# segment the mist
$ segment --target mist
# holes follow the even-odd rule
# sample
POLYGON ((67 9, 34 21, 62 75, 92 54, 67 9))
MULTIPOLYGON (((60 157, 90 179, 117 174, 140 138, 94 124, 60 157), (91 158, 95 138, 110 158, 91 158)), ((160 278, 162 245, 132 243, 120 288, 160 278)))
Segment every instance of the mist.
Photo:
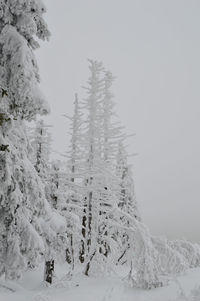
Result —
POLYGON ((136 192, 139 206, 143 220, 148 226, 153 234, 160 235, 165 235, 171 238, 186 238, 192 241, 200 242, 197 230, 200 226, 199 212, 200 208, 200 141, 199 137, 200 121, 200 91, 199 87, 200 69, 200 40, 199 36, 200 20, 200 2, 196 0, 187 1, 181 0, 171 1, 149 0, 128 0, 124 1, 114 0, 84 0, 64 1, 45 0, 48 11, 46 16, 52 35, 51 39, 37 51, 37 58, 39 62, 41 78, 41 87, 51 107, 51 115, 47 118, 47 122, 53 125, 52 132, 54 141, 53 149, 60 153, 66 151, 68 140, 66 120, 62 117, 62 113, 72 114, 73 108, 74 93, 78 92, 80 99, 84 95, 82 87, 88 79, 88 58, 100 60, 116 77, 113 89, 117 105, 116 110, 128 133, 136 133, 136 136, 128 140, 130 154, 138 153, 137 157, 130 157, 130 162, 133 166, 136 192))

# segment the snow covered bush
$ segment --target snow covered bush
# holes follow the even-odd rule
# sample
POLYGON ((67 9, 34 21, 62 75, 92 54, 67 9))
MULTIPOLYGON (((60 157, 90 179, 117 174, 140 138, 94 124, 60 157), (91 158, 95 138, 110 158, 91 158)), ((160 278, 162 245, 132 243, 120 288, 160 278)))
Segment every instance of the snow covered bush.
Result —
POLYGON ((152 241, 154 246, 158 252, 159 256, 158 257, 157 263, 159 270, 162 275, 176 275, 182 273, 188 269, 198 267, 200 264, 199 260, 200 252, 200 245, 192 243, 185 240, 173 240, 171 241, 165 238, 157 237, 152 237, 152 241))
POLYGON ((169 246, 174 250, 175 250, 182 255, 187 263, 187 265, 191 268, 199 267, 200 265, 200 245, 196 243, 192 243, 188 241, 184 240, 173 240, 168 242, 169 246))
POLYGON ((167 238, 156 237, 152 237, 152 242, 154 246, 158 253, 157 262, 157 264, 160 274, 165 275, 175 275, 179 274, 183 272, 190 267, 185 257, 179 252, 171 247, 171 242, 166 239, 167 238))

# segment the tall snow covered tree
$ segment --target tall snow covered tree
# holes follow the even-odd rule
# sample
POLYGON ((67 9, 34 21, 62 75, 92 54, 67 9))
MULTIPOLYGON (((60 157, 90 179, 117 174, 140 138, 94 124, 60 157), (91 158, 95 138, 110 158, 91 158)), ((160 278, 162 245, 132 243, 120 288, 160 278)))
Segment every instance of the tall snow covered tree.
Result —
POLYGON ((121 253, 117 261, 119 264, 120 262, 124 263, 124 258, 127 252, 130 247, 130 238, 128 234, 127 230, 130 225, 129 219, 127 219, 126 215, 127 214, 131 216, 133 218, 140 220, 140 217, 137 204, 133 179, 131 168, 128 164, 128 156, 122 142, 120 142, 118 146, 118 151, 116 161, 116 175, 118 179, 118 186, 117 188, 119 192, 118 206, 121 211, 127 213, 123 215, 122 213, 121 220, 122 224, 126 227, 124 230, 122 229, 116 234, 121 243, 121 253))
MULTIPOLYGON (((45 195, 48 202, 52 204, 51 194, 50 192, 52 184, 52 179, 50 174, 51 172, 49 159, 50 151, 50 144, 51 138, 48 130, 48 126, 44 124, 44 120, 37 121, 35 129, 32 135, 32 139, 30 140, 33 151, 32 154, 32 162, 39 176, 40 177, 45 188, 45 195)), ((46 258, 45 265, 44 280, 50 283, 52 283, 53 274, 54 270, 55 246, 58 241, 57 237, 58 233, 55 233, 55 236, 51 240, 47 240, 46 242, 45 260, 46 258)))
MULTIPOLYGON (((103 246, 105 256, 108 256, 110 249, 108 242, 108 225, 110 220, 107 209, 112 207, 115 203, 114 199, 115 200, 119 198, 119 193, 118 188, 119 184, 116 178, 114 169, 117 150, 119 142, 125 138, 125 136, 122 132, 123 127, 116 121, 116 114, 114 110, 115 106, 113 99, 113 94, 111 90, 114 79, 113 74, 109 71, 103 71, 103 78, 102 99, 100 104, 101 120, 102 124, 98 126, 101 128, 100 134, 102 147, 101 148, 101 157, 106 170, 108 180, 106 181, 103 194, 101 194, 101 204, 104 204, 104 209, 100 211, 102 222, 101 227, 99 227, 101 242, 103 246), (109 175, 107 174, 109 169, 109 175)), ((112 234, 113 237, 113 231, 112 234)))
POLYGON ((120 197, 118 205, 121 210, 124 211, 139 220, 141 219, 140 215, 138 211, 138 205, 136 199, 135 190, 131 168, 131 167, 128 163, 128 155, 122 142, 120 142, 118 146, 117 160, 116 164, 116 174, 119 180, 120 197))
MULTIPOLYGON (((80 217, 80 213, 82 209, 81 199, 83 192, 80 184, 82 179, 82 176, 84 172, 83 160, 82 145, 83 138, 82 131, 82 114, 80 105, 77 92, 76 92, 74 103, 74 112, 72 117, 65 115, 63 116, 70 120, 70 137, 69 151, 67 151, 66 156, 68 160, 67 163, 67 176, 65 182, 65 186, 69 192, 66 197, 67 205, 69 211, 75 215, 80 217)), ((73 230, 74 220, 70 219, 72 223, 68 222, 68 234, 70 242, 69 248, 66 249, 66 261, 71 265, 73 271, 76 259, 76 255, 75 255, 77 247, 77 238, 76 227, 73 230)), ((78 249, 84 243, 81 241, 78 249)), ((80 238, 80 232, 79 235, 80 238)))
POLYGON ((104 72, 103 81, 102 102, 101 106, 102 114, 101 120, 102 118, 102 134, 101 132, 102 140, 102 157, 107 164, 113 165, 114 161, 115 161, 118 150, 118 147, 119 143, 125 139, 125 136, 122 131, 123 128, 116 119, 115 107, 115 103, 113 100, 113 94, 111 90, 114 79, 113 75, 110 71, 106 71, 104 72))
POLYGON ((87 276, 89 271, 91 262, 95 255, 96 254, 97 236, 98 206, 98 196, 97 192, 98 178, 98 173, 97 169, 100 169, 101 148, 100 139, 101 139, 100 132, 100 104, 102 96, 102 92, 103 82, 101 76, 103 69, 102 64, 98 62, 90 60, 89 63, 90 63, 89 67, 91 75, 88 81, 88 87, 84 89, 86 89, 87 93, 87 97, 84 102, 84 109, 86 110, 87 118, 85 122, 84 144, 85 156, 85 166, 86 174, 85 181, 86 191, 84 199, 84 211, 82 225, 82 232, 84 244, 82 252, 83 254, 84 260, 86 263, 85 273, 87 276))
POLYGON ((121 132, 121 128, 118 124, 114 124, 111 117, 113 113, 112 94, 110 90, 113 78, 109 72, 103 75, 104 71, 101 63, 94 61, 90 61, 90 67, 91 77, 89 78, 87 91, 88 95, 84 102, 84 108, 86 112, 86 116, 83 145, 85 156, 85 186, 84 207, 82 230, 84 245, 84 250, 85 274, 88 275, 90 270, 97 264, 98 272, 103 268, 111 263, 116 261, 122 253, 121 247, 121 237, 127 231, 128 247, 124 259, 130 267, 130 272, 129 279, 132 279, 137 286, 150 287, 160 285, 158 278, 158 273, 155 263, 155 258, 156 250, 152 242, 147 229, 141 222, 139 216, 132 183, 128 165, 127 166, 126 157, 121 156, 123 163, 121 167, 121 173, 117 175, 112 166, 113 160, 117 155, 117 148, 119 143, 123 141, 125 137, 121 132), (120 203, 123 198, 123 205, 120 209, 120 203), (115 234, 120 232, 120 236, 115 234))
POLYGON ((75 94, 74 108, 74 112, 73 117, 72 117, 65 115, 63 115, 69 119, 71 123, 70 128, 70 134, 71 138, 70 143, 69 150, 67 153, 67 157, 69 158, 68 163, 68 168, 70 169, 71 175, 71 179, 70 179, 72 183, 75 182, 75 178, 79 178, 78 177, 80 170, 80 162, 82 159, 82 157, 81 142, 83 138, 82 135, 82 122, 83 124, 81 110, 78 98, 78 94, 75 94))
POLYGON ((113 111, 112 97, 110 90, 113 78, 110 72, 105 74, 102 64, 96 61, 89 60, 89 68, 91 73, 86 90, 87 96, 83 103, 83 108, 85 112, 84 129, 82 147, 83 145, 83 156, 85 161, 85 165, 83 179, 84 186, 83 203, 84 209, 82 223, 82 235, 83 246, 81 259, 85 264, 85 274, 88 275, 91 267, 96 267, 102 269, 108 267, 108 263, 114 253, 114 248, 116 248, 116 241, 112 239, 114 228, 113 224, 117 224, 116 220, 113 222, 113 211, 117 204, 117 195, 118 191, 115 187, 117 183, 117 178, 112 167, 112 161, 114 157, 113 153, 116 146, 115 138, 120 139, 119 128, 116 128, 111 119, 113 111))
POLYGON ((37 64, 33 50, 39 46, 34 37, 35 35, 40 39, 45 40, 49 38, 49 32, 43 17, 45 10, 43 3, 39 0, 0 0, 0 109, 1 107, 0 117, 0 207, 0 274, 5 274, 5 278, 14 279, 19 277, 24 269, 29 265, 35 265, 45 252, 45 248, 46 240, 51 239, 63 224, 62 220, 57 220, 48 203, 45 196, 43 184, 28 156, 29 148, 25 125, 25 121, 32 121, 38 114, 42 115, 48 113, 48 108, 40 91, 39 86, 39 77, 37 64))

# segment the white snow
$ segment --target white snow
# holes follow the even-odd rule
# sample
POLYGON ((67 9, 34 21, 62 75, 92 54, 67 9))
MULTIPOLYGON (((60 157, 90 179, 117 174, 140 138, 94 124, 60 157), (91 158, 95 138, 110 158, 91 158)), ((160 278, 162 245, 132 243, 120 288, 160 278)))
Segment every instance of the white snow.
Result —
MULTIPOLYGON (((52 287, 48 287, 42 281, 42 266, 38 269, 26 272, 21 280, 17 282, 6 282, 0 279, 0 301, 81 301, 159 301, 185 301, 184 297, 180 297, 181 291, 180 286, 187 297, 190 295, 191 291, 200 286, 200 268, 193 269, 189 270, 186 274, 170 281, 169 285, 165 287, 148 290, 136 289, 128 287, 119 276, 102 277, 98 278, 84 276, 80 274, 75 275, 70 281, 66 275, 67 273, 67 265, 58 266, 56 273, 59 280, 56 278, 52 287)), ((199 299, 194 300, 200 300, 200 296, 199 299)))

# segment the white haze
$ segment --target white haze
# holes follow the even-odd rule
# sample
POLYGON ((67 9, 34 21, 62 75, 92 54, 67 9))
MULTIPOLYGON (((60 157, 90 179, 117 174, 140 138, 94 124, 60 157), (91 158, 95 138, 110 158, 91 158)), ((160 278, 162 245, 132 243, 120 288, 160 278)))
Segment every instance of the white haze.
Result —
POLYGON ((64 113, 72 114, 74 93, 83 95, 81 87, 85 84, 88 76, 87 63, 87 58, 100 60, 117 78, 113 88, 116 99, 118 115, 129 133, 136 133, 136 137, 129 140, 129 153, 138 152, 138 157, 129 159, 134 165, 136 191, 141 213, 145 222, 154 234, 166 235, 171 238, 180 238, 185 237, 191 240, 200 242, 198 230, 200 226, 200 117, 200 91, 199 87, 200 73, 200 2, 196 0, 136 0, 75 0, 71 1, 61 0, 45 0, 48 11, 47 19, 52 33, 51 41, 43 46, 37 53, 41 74, 43 90, 51 106, 52 113, 48 120, 54 127, 52 131, 54 141, 53 148, 60 152, 64 152, 67 145, 67 125, 65 119, 60 116, 64 113))

